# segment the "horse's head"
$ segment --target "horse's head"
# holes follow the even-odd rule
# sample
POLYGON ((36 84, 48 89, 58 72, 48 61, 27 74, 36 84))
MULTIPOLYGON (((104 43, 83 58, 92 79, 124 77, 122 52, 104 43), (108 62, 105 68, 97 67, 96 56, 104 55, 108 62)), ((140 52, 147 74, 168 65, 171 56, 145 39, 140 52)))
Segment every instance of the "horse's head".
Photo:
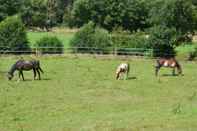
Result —
POLYGON ((182 72, 182 71, 181 67, 177 67, 178 73, 179 75, 183 75, 182 72))
POLYGON ((177 68, 178 74, 183 76, 182 69, 181 65, 177 62, 176 65, 177 63, 177 68))
POLYGON ((116 80, 118 80, 120 75, 120 72, 116 72, 116 80))
POLYGON ((9 71, 7 74, 8 80, 11 80, 13 77, 13 73, 12 75, 9 71))

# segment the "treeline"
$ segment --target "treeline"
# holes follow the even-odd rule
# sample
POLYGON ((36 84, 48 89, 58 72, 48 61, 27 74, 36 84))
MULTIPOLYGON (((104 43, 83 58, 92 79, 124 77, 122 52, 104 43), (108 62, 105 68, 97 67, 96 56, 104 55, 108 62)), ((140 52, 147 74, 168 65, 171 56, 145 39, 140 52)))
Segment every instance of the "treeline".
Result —
POLYGON ((8 16, 19 14, 22 18, 24 24, 28 27, 32 26, 44 28, 47 26, 55 26, 63 24, 67 25, 71 27, 80 27, 86 24, 90 21, 92 21, 98 25, 110 31, 114 30, 117 28, 121 28, 124 30, 134 31, 141 30, 145 30, 155 25, 163 25, 169 27, 173 27, 182 32, 191 32, 197 29, 197 4, 196 0, 98 0, 36 0, 0 0, 0 22, 8 16))
POLYGON ((8 16, 11 16, 16 14, 20 15, 25 26, 30 27, 34 27, 47 28, 52 26, 56 26, 63 23, 63 18, 66 8, 74 1, 70 0, 0 0, 0 22, 8 16))
MULTIPOLYGON (((49 31, 51 27, 56 26, 81 27, 89 23, 90 22, 94 23, 91 30, 99 35, 98 32, 105 32, 109 33, 113 33, 113 38, 111 46, 118 46, 113 43, 116 43, 123 46, 120 47, 133 47, 132 40, 136 36, 140 39, 135 41, 141 41, 142 39, 141 45, 144 45, 144 48, 151 48, 155 49, 155 51, 159 49, 166 54, 174 54, 174 48, 182 42, 184 41, 191 40, 191 36, 194 34, 197 29, 197 4, 196 0, 0 0, 0 18, 1 24, 9 16, 17 15, 21 20, 25 27, 29 28, 34 27, 38 27, 44 30, 49 31), (142 38, 140 38, 139 32, 142 32, 142 38), (145 40, 148 44, 142 44, 145 40), (133 35, 130 37, 131 33, 133 35), (146 36, 146 39, 143 37, 146 36), (101 30, 98 28, 102 28, 101 30)), ((72 46, 84 47, 89 45, 79 45, 77 42, 77 45, 71 43, 72 46)), ((76 38, 76 35, 73 41, 80 41, 80 38, 76 38)), ((108 41, 105 45, 110 45, 108 41)), ((94 44, 95 43, 99 43, 92 40, 94 44)), ((95 38, 96 37, 91 37, 91 39, 95 38)), ((103 45, 102 47, 107 47, 103 45)), ((85 37, 84 35, 81 36, 85 37)))

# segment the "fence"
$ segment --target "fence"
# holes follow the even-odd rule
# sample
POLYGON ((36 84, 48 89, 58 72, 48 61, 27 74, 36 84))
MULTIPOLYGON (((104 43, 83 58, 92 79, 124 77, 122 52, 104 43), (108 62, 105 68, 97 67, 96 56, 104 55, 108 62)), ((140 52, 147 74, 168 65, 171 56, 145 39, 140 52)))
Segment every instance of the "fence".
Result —
MULTIPOLYGON (((86 47, 71 47, 67 48, 61 47, 31 47, 30 49, 20 48, 20 50, 17 50, 13 48, 4 47, 0 46, 0 53, 1 55, 14 54, 33 54, 37 55, 52 54, 50 55, 59 54, 76 54, 74 55, 81 54, 88 54, 107 55, 116 55, 138 56, 142 56, 151 57, 155 56, 156 53, 157 55, 158 56, 173 56, 176 54, 164 53, 163 51, 159 50, 148 49, 140 48, 117 48, 113 47, 107 48, 86 47)), ((166 52, 168 52, 167 50, 166 52)))
POLYGON ((152 56, 153 50, 151 49, 133 48, 105 48, 87 47, 72 47, 68 48, 60 47, 33 47, 30 49, 20 48, 20 50, 15 50, 14 48, 10 48, 3 46, 5 47, 0 47, 0 54, 33 54, 37 55, 48 54, 79 54, 77 53, 84 54, 97 54, 115 55, 125 55, 142 56, 152 56), (62 50, 62 52, 58 51, 61 50, 62 50))

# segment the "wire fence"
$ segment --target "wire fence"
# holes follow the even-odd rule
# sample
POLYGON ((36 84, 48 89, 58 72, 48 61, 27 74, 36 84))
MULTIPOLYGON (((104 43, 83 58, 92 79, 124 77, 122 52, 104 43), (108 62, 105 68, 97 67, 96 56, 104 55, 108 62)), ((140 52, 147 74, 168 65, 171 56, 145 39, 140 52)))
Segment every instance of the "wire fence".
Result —
POLYGON ((112 47, 106 48, 88 47, 71 47, 67 48, 61 47, 33 47, 26 49, 28 48, 11 48, 4 46, 0 46, 0 54, 3 55, 8 55, 12 54, 16 55, 21 54, 25 54, 44 55, 48 54, 52 55, 56 55, 73 54, 77 55, 78 54, 87 54, 106 55, 112 55, 116 56, 120 55, 135 56, 140 56, 153 57, 155 52, 158 54, 156 55, 165 56, 175 55, 173 54, 161 52, 160 50, 147 49, 143 48, 122 48, 112 47))

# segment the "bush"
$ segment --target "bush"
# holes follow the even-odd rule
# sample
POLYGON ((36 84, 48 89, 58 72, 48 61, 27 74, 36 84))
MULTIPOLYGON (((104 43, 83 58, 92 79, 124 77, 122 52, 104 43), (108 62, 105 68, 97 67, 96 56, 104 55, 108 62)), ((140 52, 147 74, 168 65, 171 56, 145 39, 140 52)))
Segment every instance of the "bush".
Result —
POLYGON ((141 54, 141 55, 148 49, 146 34, 141 32, 139 32, 132 34, 125 32, 121 31, 119 32, 113 33, 112 37, 113 47, 116 48, 119 53, 117 54, 124 54, 124 55, 128 54, 132 54, 136 55, 141 54))
POLYGON ((155 26, 151 28, 149 34, 150 35, 147 42, 148 47, 153 49, 153 56, 158 57, 174 57, 176 54, 175 50, 174 50, 177 45, 176 40, 178 35, 177 34, 176 29, 172 28, 170 28, 163 26, 155 26))
POLYGON ((44 37, 37 41, 36 43, 36 47, 39 48, 39 51, 44 54, 46 53, 49 54, 59 54, 63 53, 63 44, 58 38, 53 36, 54 37, 44 37))
POLYGON ((190 61, 194 60, 197 56, 197 46, 196 46, 193 48, 195 49, 189 52, 189 56, 188 60, 190 61))
POLYGON ((7 47, 2 49, 5 50, 7 50, 15 52, 16 51, 29 51, 30 49, 27 39, 26 34, 25 28, 20 18, 21 17, 15 16, 11 16, 13 17, 8 17, 3 21, 0 24, 0 46, 3 47, 7 47))
POLYGON ((106 48, 111 46, 111 42, 109 34, 106 30, 95 26, 93 22, 89 22, 89 23, 85 25, 81 28, 79 32, 77 32, 72 40, 71 39, 70 45, 71 47, 75 47, 76 49, 75 51, 82 53, 84 52, 88 53, 95 52, 105 53, 105 50, 106 48))
POLYGON ((127 34, 123 33, 116 33, 112 35, 112 39, 113 45, 114 47, 123 48, 138 48, 147 49, 148 47, 146 41, 146 35, 143 33, 139 32, 137 33, 132 34, 126 33, 127 34))

